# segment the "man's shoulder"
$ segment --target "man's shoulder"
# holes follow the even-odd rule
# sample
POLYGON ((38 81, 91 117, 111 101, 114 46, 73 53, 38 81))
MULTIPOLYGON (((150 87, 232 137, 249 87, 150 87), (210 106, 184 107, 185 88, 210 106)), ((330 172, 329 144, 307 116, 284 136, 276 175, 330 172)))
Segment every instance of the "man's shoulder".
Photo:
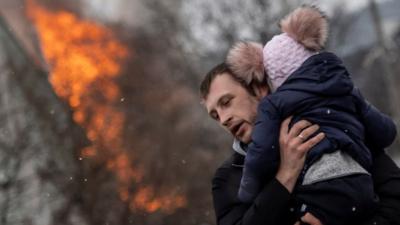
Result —
POLYGON ((229 178, 231 174, 241 173, 243 166, 244 160, 244 156, 241 155, 235 152, 228 157, 216 170, 213 177, 213 182, 217 179, 228 179, 228 176, 229 178))
POLYGON ((234 154, 232 154, 220 164, 216 170, 214 174, 214 178, 217 177, 221 177, 221 175, 225 174, 228 170, 232 169, 232 164, 234 160, 234 154))

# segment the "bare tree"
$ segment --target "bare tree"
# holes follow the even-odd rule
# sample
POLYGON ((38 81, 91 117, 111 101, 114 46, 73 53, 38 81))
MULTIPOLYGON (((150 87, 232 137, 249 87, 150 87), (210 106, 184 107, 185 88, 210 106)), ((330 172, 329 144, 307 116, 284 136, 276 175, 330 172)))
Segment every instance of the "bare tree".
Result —
POLYGON ((369 58, 366 58, 370 61, 373 60, 377 60, 382 66, 384 75, 382 77, 387 88, 390 97, 389 102, 392 102, 394 104, 390 104, 391 111, 395 121, 400 122, 400 104, 395 104, 400 102, 400 94, 398 90, 398 80, 396 76, 395 77, 396 72, 394 70, 393 60, 398 56, 393 52, 389 49, 395 49, 394 46, 389 46, 390 44, 388 42, 382 26, 381 16, 378 9, 378 5, 376 4, 375 0, 369 0, 369 9, 373 23, 374 29, 376 36, 376 40, 377 46, 370 54, 369 58))

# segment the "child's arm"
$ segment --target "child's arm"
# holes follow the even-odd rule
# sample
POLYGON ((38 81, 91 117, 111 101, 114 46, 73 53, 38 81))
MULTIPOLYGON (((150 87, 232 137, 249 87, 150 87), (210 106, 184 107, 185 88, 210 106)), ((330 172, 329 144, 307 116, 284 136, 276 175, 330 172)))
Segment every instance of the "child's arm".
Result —
POLYGON ((367 146, 372 150, 375 149, 383 149, 391 145, 395 139, 397 133, 396 126, 394 122, 391 118, 386 115, 382 113, 375 107, 365 100, 358 89, 354 87, 353 92, 353 96, 355 96, 357 104, 361 113, 361 118, 363 123, 365 127, 365 138, 367 146))
POLYGON ((252 134, 252 141, 248 148, 239 191, 239 198, 244 202, 249 202, 255 198, 260 190, 262 184, 267 180, 271 179, 275 174, 277 170, 279 161, 279 132, 281 121, 275 108, 267 98, 265 98, 259 103, 258 111, 252 134))

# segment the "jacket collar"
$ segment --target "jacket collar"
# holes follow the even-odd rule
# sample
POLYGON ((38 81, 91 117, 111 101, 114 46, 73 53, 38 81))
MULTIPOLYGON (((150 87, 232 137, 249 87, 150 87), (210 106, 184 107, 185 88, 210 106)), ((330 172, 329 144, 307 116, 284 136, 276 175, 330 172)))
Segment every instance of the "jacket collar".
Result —
POLYGON ((235 138, 233 142, 232 147, 234 151, 241 155, 246 156, 246 146, 237 139, 235 138))
POLYGON ((246 152, 245 150, 246 146, 238 140, 236 139, 235 138, 232 147, 235 152, 233 155, 232 166, 237 167, 243 167, 244 163, 245 155, 246 157, 246 152))

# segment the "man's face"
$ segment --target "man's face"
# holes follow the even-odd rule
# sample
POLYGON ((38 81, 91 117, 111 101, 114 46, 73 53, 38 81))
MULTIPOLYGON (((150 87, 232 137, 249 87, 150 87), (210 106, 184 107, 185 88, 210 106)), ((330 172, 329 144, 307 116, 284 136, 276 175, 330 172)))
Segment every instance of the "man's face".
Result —
POLYGON ((249 143, 251 140, 251 135, 257 112, 258 102, 259 104, 259 98, 250 94, 247 90, 236 81, 228 74, 222 74, 215 77, 210 86, 208 97, 203 101, 209 115, 221 125, 226 130, 243 143, 249 143))

